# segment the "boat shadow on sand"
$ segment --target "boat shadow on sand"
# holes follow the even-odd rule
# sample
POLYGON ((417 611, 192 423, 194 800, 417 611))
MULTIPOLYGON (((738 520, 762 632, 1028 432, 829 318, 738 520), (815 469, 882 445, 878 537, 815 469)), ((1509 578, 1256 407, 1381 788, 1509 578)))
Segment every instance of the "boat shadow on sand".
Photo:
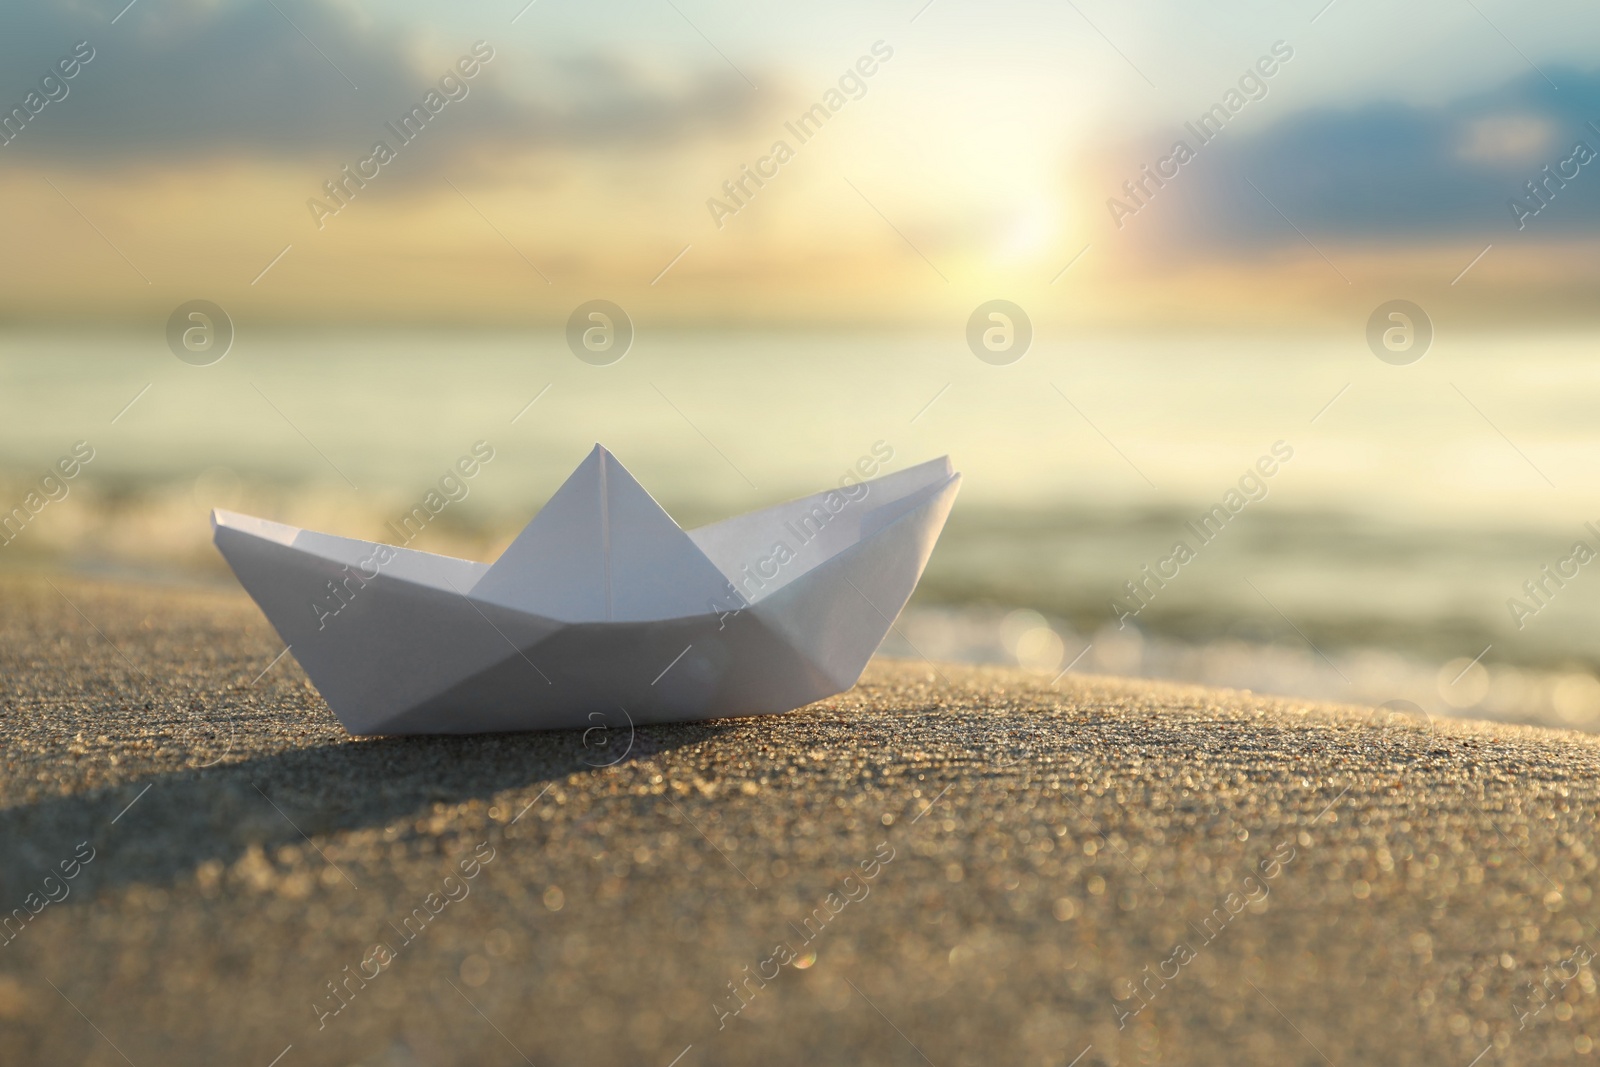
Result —
MULTIPOLYGON (((271 863, 280 847, 329 849, 329 836, 366 830, 393 831, 360 848, 367 858, 379 856, 395 842, 447 842, 458 836, 493 834, 519 816, 542 791, 574 775, 602 775, 674 749, 702 742, 737 726, 737 720, 644 727, 601 724, 592 729, 525 733, 328 739, 266 755, 239 757, 251 740, 241 728, 229 742, 233 754, 197 757, 181 768, 142 775, 112 787, 40 799, 0 811, 0 920, 17 908, 26 913, 90 899, 96 890, 134 884, 164 887, 193 881, 202 870, 229 869, 254 847, 271 863), (70 880, 61 877, 63 860, 76 872, 70 880), (53 895, 60 903, 39 905, 53 895), (448 820, 429 824, 440 813, 448 820)), ((627 797, 629 801, 660 805, 660 797, 627 797)), ((359 883, 360 857, 352 871, 359 883)), ((536 812, 518 828, 526 831, 536 812)))

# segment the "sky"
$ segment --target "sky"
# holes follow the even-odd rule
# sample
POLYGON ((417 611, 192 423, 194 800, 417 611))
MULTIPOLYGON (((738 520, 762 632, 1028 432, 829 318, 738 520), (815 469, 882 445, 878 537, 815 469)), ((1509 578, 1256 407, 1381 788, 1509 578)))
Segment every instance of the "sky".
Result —
POLYGON ((1600 166, 1574 156, 1579 140, 1600 151, 1599 11, 1593 5, 1434 0, 1397 7, 1363 0, 1277 4, 899 2, 768 7, 698 0, 432 4, 305 0, 74 0, 0 14, 0 109, 18 109, 0 152, 0 241, 22 252, 0 263, 0 316, 9 321, 140 322, 201 297, 259 322, 438 322, 491 326, 560 322, 582 300, 605 297, 663 323, 899 326, 962 318, 978 300, 1024 301, 1039 319, 1094 325, 1246 328, 1340 322, 1381 298, 1407 296, 1492 324, 1572 320, 1593 314, 1600 166), (427 120, 414 135, 392 127, 419 106, 427 120), (1194 126, 1212 112, 1220 133, 1194 126))

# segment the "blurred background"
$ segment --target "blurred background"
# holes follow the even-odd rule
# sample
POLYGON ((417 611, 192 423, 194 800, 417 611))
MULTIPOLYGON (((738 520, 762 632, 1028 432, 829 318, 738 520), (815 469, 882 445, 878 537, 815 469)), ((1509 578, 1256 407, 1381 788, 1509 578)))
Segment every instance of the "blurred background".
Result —
POLYGON ((206 521, 214 506, 378 541, 479 441, 495 456, 433 519, 412 547, 487 560, 497 554, 596 441, 606 443, 685 527, 829 486, 877 446, 898 467, 948 453, 965 476, 962 495, 922 586, 885 653, 1018 664, 1051 682, 1070 670, 1179 678, 1277 693, 1600 730, 1600 441, 1600 159, 1600 8, 1573 3, 1305 1, 1291 4, 819 2, 792 9, 701 0, 430 4, 349 0, 67 0, 0 14, 0 397, 0 567, 231 585, 206 521), (614 303, 601 350, 582 347, 593 300, 614 303), (1189 526, 1219 504, 1229 520, 1205 542, 1189 526))

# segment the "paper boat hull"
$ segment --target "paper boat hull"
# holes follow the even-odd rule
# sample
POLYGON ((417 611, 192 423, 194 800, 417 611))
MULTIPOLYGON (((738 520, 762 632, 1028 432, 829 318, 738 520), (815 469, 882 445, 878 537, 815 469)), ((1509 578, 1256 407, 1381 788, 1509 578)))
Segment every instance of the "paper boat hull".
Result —
POLYGON ((745 607, 733 600, 695 615, 624 622, 555 620, 473 596, 473 588, 488 570, 485 565, 391 548, 394 560, 381 568, 372 561, 382 547, 220 512, 214 519, 216 545, 342 723, 353 734, 441 734, 622 726, 783 712, 846 690, 854 684, 916 586, 955 497, 960 479, 945 467, 883 505, 891 510, 879 528, 745 607))

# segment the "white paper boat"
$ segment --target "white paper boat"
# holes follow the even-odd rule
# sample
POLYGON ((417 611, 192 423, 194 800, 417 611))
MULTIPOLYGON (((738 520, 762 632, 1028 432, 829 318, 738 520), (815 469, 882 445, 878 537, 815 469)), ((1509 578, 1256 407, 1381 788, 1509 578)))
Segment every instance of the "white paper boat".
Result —
POLYGON ((357 735, 459 733, 593 727, 592 713, 640 724, 784 712, 851 688, 915 588, 953 503, 960 479, 946 458, 684 532, 609 452, 598 445, 493 565, 318 533, 236 513, 213 511, 214 543, 348 731, 357 735))

